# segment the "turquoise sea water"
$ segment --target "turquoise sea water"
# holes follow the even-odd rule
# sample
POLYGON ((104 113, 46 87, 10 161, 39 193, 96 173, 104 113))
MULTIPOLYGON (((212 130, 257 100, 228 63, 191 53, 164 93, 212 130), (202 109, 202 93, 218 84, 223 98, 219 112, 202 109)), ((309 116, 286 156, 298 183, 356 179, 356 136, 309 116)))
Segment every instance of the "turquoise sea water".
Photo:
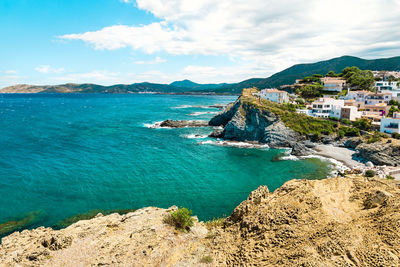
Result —
POLYGON ((317 159, 277 161, 272 160, 282 151, 217 146, 212 144, 198 144, 209 139, 186 138, 189 134, 207 135, 211 128, 155 129, 145 126, 166 119, 210 119, 214 114, 201 112, 217 112, 217 109, 206 109, 194 106, 227 103, 236 99, 232 96, 185 96, 163 95, 49 94, 15 95, 0 94, 0 223, 37 210, 41 215, 32 227, 40 225, 51 226, 62 219, 94 209, 127 209, 154 206, 166 208, 172 205, 189 207, 202 220, 229 215, 237 205, 247 197, 249 193, 260 185, 267 185, 271 191, 282 185, 285 181, 295 178, 323 178, 328 172, 327 164, 317 159))

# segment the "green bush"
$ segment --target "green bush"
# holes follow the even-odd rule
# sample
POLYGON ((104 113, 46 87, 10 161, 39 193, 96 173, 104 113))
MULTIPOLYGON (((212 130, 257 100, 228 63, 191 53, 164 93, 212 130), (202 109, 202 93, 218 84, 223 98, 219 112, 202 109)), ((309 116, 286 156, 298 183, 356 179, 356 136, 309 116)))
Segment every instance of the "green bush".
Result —
POLYGON ((359 120, 352 122, 353 126, 360 129, 361 130, 367 131, 371 131, 372 127, 372 124, 370 120, 366 119, 359 119, 359 120))
POLYGON ((347 125, 351 125, 351 121, 347 119, 342 119, 341 121, 342 123, 347 125))
POLYGON ((371 170, 367 170, 365 173, 365 177, 374 177, 376 175, 375 171, 371 170))
POLYGON ((164 218, 164 222, 173 226, 177 229, 184 230, 188 231, 193 224, 192 211, 182 207, 177 210, 172 212, 166 217, 164 218))
POLYGON ((204 263, 208 264, 213 262, 211 261, 213 261, 211 256, 207 255, 207 256, 202 257, 200 261, 200 263, 204 263))
POLYGON ((382 138, 386 138, 387 136, 383 133, 378 132, 374 132, 373 136, 371 136, 368 140, 367 138, 367 143, 369 144, 377 142, 382 140, 382 138))
POLYGON ((343 136, 353 137, 358 136, 360 136, 360 130, 358 128, 354 128, 342 126, 339 131, 339 136, 343 137, 341 135, 341 131, 343 132, 343 136))
POLYGON ((387 174, 386 179, 393 180, 396 178, 392 177, 394 176, 388 175, 387 174))
POLYGON ((398 133, 392 133, 391 137, 392 135, 392 138, 399 139, 400 139, 400 134, 398 133))

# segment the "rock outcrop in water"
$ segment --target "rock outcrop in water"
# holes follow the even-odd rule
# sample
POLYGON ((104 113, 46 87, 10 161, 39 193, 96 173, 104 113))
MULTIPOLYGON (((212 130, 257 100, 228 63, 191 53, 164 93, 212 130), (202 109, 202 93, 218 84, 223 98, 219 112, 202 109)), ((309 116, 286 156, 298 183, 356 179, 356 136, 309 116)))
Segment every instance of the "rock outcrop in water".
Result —
POLYGON ((55 231, 49 228, 41 228, 17 232, 3 239, 0 248, 0 266, 400 266, 400 189, 397 181, 356 177, 316 180, 291 180, 272 193, 264 185, 251 193, 247 200, 241 203, 223 223, 205 224, 196 220, 190 232, 181 232, 164 223, 163 219, 174 207, 169 210, 154 208, 145 208, 123 215, 113 214, 106 216, 99 215, 91 220, 80 221, 64 229, 55 231))
POLYGON ((243 96, 240 96, 234 103, 230 105, 223 111, 212 118, 209 122, 209 126, 220 126, 224 127, 223 131, 217 130, 210 135, 213 137, 217 137, 229 140, 244 141, 255 141, 268 144, 271 147, 278 148, 285 147, 292 148, 292 155, 308 155, 312 151, 304 145, 305 138, 285 125, 277 115, 267 110, 262 110, 243 103, 243 96))
POLYGON ((161 122, 159 126, 160 127, 176 128, 195 127, 205 127, 209 126, 207 121, 199 120, 166 120, 162 122, 161 122))

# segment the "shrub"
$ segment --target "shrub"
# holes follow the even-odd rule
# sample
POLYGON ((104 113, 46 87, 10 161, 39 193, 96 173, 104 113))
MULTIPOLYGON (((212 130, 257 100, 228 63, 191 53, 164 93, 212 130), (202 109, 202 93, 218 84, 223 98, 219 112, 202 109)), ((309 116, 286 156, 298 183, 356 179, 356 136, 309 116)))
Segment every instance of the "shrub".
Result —
POLYGON ((388 175, 387 174, 386 179, 393 180, 396 178, 392 177, 394 176, 388 175))
POLYGON ((201 258, 200 263, 205 263, 207 264, 212 263, 212 257, 208 255, 209 256, 205 256, 201 258))
POLYGON ((373 136, 370 137, 367 141, 368 144, 374 143, 382 140, 382 138, 386 138, 387 136, 385 134, 378 132, 374 132, 373 136))
POLYGON ((222 226, 224 222, 225 218, 213 218, 212 220, 205 222, 206 227, 210 230, 211 229, 213 228, 222 226))
POLYGON ((193 226, 193 218, 191 217, 192 213, 192 211, 182 207, 177 210, 172 212, 166 217, 164 218, 164 222, 173 226, 177 229, 186 230, 186 231, 190 230, 190 227, 193 226))
POLYGON ((343 131, 343 135, 346 136, 352 137, 359 136, 360 134, 360 130, 357 128, 344 127, 340 127, 339 136, 343 137, 341 135, 341 131, 343 131))
POLYGON ((399 139, 400 139, 400 134, 398 133, 392 133, 391 137, 392 135, 392 138, 399 139))
POLYGON ((374 177, 376 173, 374 172, 376 171, 371 170, 367 170, 365 173, 365 177, 374 177))
POLYGON ((347 125, 351 125, 351 121, 347 119, 342 119, 341 121, 342 123, 347 125))
POLYGON ((372 124, 370 120, 366 119, 362 118, 364 119, 360 119, 356 121, 352 122, 353 126, 359 128, 360 130, 369 131, 372 129, 372 124))

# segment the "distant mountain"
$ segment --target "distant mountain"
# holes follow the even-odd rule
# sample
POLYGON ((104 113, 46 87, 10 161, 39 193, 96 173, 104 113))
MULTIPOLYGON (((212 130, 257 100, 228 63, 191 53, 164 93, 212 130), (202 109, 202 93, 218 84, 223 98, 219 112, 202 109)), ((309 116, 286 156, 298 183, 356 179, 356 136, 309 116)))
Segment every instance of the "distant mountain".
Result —
POLYGON ((165 84, 161 84, 149 83, 145 82, 143 83, 138 83, 127 85, 123 84, 119 84, 110 86, 105 86, 94 84, 75 84, 71 83, 59 85, 47 85, 43 86, 27 85, 17 85, 4 88, 0 91, 0 93, 135 93, 144 92, 175 93, 183 93, 189 89, 185 88, 181 88, 165 84))
POLYGON ((230 84, 223 83, 219 84, 201 84, 195 83, 189 80, 177 81, 170 84, 159 84, 146 82, 130 84, 120 84, 109 86, 105 86, 93 84, 71 84, 38 86, 30 85, 17 85, 3 88, 0 93, 101 93, 133 93, 144 92, 167 93, 206 93, 229 94, 239 94, 245 88, 252 87, 263 88, 278 87, 285 84, 292 84, 297 79, 314 74, 325 74, 332 70, 336 72, 341 72, 343 68, 350 66, 356 66, 361 69, 376 70, 384 70, 393 71, 400 70, 400 57, 385 58, 381 59, 367 60, 351 56, 344 56, 314 63, 304 64, 298 64, 277 73, 267 78, 253 78, 238 83, 230 84))
POLYGON ((172 82, 170 85, 173 86, 177 87, 184 88, 199 90, 210 90, 219 88, 230 85, 230 84, 225 83, 215 84, 199 84, 186 79, 186 80, 172 82))
POLYGON ((361 69, 368 70, 384 70, 393 71, 400 70, 400 57, 396 57, 380 59, 367 60, 351 56, 341 56, 343 57, 334 58, 329 60, 306 64, 298 64, 284 70, 264 79, 256 78, 247 80, 234 84, 226 86, 217 90, 219 92, 239 93, 244 88, 253 87, 261 88, 278 87, 281 85, 294 83, 296 79, 302 78, 314 74, 325 74, 332 70, 337 73, 342 71, 345 67, 352 66, 356 66, 361 69))

